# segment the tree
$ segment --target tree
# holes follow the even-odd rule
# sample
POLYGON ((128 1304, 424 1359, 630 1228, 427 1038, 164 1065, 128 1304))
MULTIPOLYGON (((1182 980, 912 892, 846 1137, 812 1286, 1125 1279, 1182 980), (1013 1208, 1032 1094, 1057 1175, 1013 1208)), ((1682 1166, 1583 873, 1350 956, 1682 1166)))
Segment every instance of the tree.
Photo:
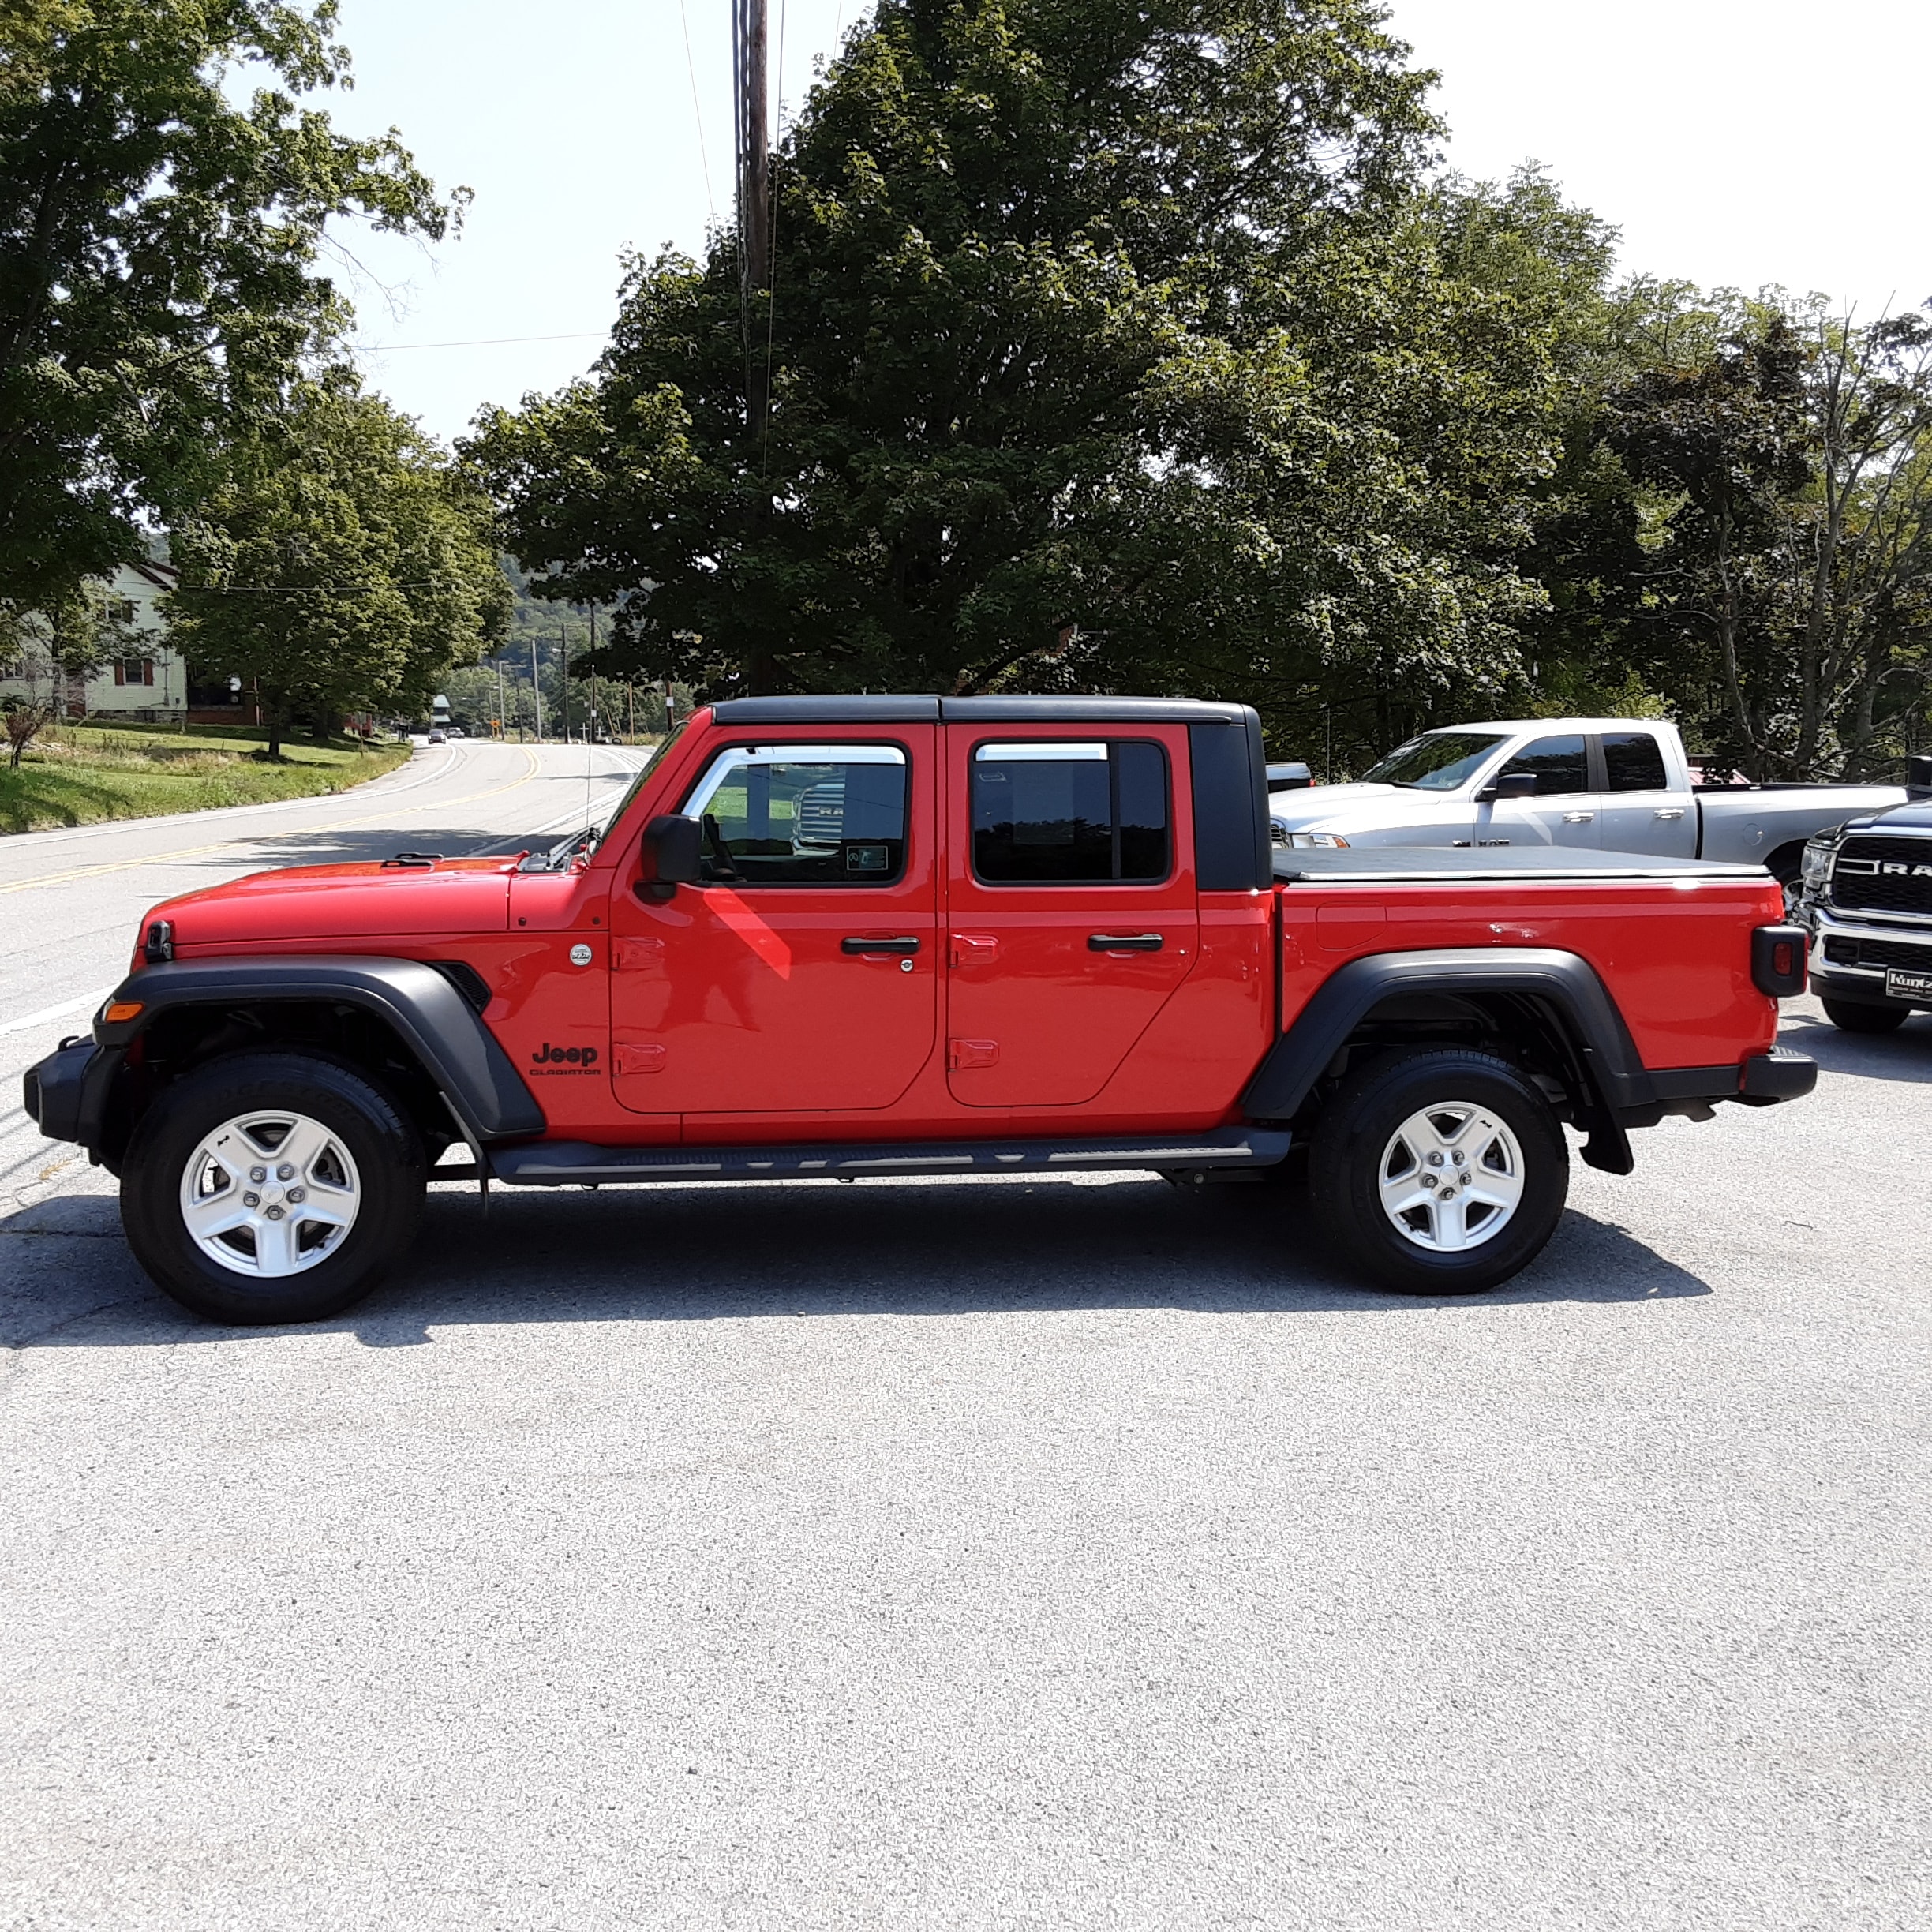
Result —
POLYGON ((1724 759, 1758 779, 1865 775, 1882 769, 1923 738, 1932 687, 1932 322, 1915 312, 1857 328, 1818 307, 1770 300, 1734 305, 1715 340, 1690 334, 1686 358, 1647 371, 1608 399, 1605 442, 1653 505, 1652 534, 1623 592, 1633 637, 1650 655, 1657 678, 1724 759))
POLYGON ((1342 704, 1365 739, 1446 701, 1467 706, 1511 672, 1516 621, 1537 597, 1511 563, 1554 444, 1551 301, 1455 273, 1416 197, 1434 127, 1421 73, 1362 0, 884 0, 826 73, 776 160, 773 293, 743 309, 734 238, 716 233, 702 264, 669 253, 630 262, 614 343, 590 380, 481 419, 469 451, 506 506, 510 545, 550 596, 618 606, 606 666, 704 689, 1140 687, 1252 695, 1285 730, 1342 704))
POLYGON ((291 722, 305 716, 321 728, 344 710, 419 711, 452 664, 473 663, 502 635, 511 596, 492 545, 492 511, 431 442, 382 400, 362 394, 346 371, 296 386, 281 411, 227 452, 229 474, 197 515, 178 526, 173 545, 181 585, 170 601, 178 644, 200 666, 242 678, 258 693, 275 756, 291 722))
POLYGON ((143 552, 137 519, 144 510, 169 519, 198 499, 219 469, 218 447, 236 426, 275 402, 301 356, 346 316, 332 284, 316 267, 331 219, 353 213, 383 229, 441 237, 462 206, 442 204, 395 135, 351 140, 294 97, 347 81, 348 55, 334 43, 335 0, 0 0, 0 584, 17 610, 46 606, 143 552), (223 80, 239 68, 264 76, 245 107, 230 101, 223 80))
POLYGON ((2 721, 9 748, 9 769, 17 770, 21 762, 22 755, 38 732, 51 721, 52 711, 44 705, 10 698, 0 703, 0 717, 2 721))

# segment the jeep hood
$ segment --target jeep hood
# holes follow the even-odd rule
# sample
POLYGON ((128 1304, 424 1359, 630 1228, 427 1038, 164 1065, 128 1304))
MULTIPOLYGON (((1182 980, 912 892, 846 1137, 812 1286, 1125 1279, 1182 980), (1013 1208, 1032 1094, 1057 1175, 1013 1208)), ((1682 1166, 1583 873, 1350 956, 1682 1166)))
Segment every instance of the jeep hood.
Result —
POLYGON ((509 882, 517 862, 514 857, 441 861, 431 867, 358 863, 264 871, 171 900, 152 909, 146 919, 170 922, 178 953, 185 956, 249 941, 328 941, 373 936, 422 937, 504 930, 507 927, 509 882))

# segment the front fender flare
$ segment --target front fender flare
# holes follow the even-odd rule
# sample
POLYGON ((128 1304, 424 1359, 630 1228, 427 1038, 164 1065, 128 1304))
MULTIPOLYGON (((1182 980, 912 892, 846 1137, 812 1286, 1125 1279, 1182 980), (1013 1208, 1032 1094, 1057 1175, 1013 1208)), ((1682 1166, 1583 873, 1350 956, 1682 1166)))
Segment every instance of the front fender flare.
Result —
POLYGON ((543 1112, 504 1049, 448 976, 424 962, 384 957, 279 955, 167 962, 144 968, 124 981, 109 1002, 140 1002, 141 1013, 133 1020, 95 1028, 98 1050, 88 1067, 79 1109, 79 1140, 92 1148, 101 1144, 113 1081, 129 1046, 163 1014, 189 1007, 239 1008, 298 1002, 354 1007, 385 1023, 420 1062, 476 1141, 489 1142, 541 1134, 547 1125, 543 1112))

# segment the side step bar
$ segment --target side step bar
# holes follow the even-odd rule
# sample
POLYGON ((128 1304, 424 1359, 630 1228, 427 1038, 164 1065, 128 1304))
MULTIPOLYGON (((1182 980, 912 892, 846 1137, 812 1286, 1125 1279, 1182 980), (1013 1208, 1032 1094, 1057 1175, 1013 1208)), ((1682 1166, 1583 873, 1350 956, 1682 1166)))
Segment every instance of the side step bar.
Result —
POLYGON ((609 1148, 570 1140, 491 1148, 486 1151, 490 1177, 507 1185, 543 1186, 766 1181, 1003 1173, 1055 1173, 1103 1170, 1188 1170, 1264 1167, 1278 1164, 1287 1156, 1292 1136, 1284 1131, 1235 1127, 1205 1133, 1075 1140, 1027 1140, 872 1144, 825 1144, 787 1146, 609 1148))

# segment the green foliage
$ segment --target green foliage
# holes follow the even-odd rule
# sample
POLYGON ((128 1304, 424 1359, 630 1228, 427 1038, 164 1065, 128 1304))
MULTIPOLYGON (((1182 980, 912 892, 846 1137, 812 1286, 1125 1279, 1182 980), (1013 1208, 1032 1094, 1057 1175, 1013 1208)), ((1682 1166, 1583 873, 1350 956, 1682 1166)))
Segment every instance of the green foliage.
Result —
POLYGON ((413 424, 339 372, 325 380, 297 385, 286 406, 227 452, 228 474, 174 540, 182 586, 170 601, 180 648, 206 671, 239 676, 257 692, 278 752, 282 733, 297 717, 326 720, 351 709, 417 713, 454 664, 474 661, 502 635, 511 596, 492 548, 491 511, 413 424))
POLYGON ((775 164, 773 294, 743 311, 734 240, 718 233, 701 264, 668 254, 630 264, 614 343, 592 379, 481 419, 470 452, 507 507, 509 541, 546 594, 618 607, 608 665, 704 689, 1154 689, 1252 697, 1282 732, 1339 710, 1346 728, 1373 740, 1439 706, 1480 710, 1515 674, 1516 626, 1539 597, 1513 566, 1556 443, 1558 321, 1580 266, 1550 277, 1475 198, 1419 202, 1418 176, 1435 134, 1420 73, 1359 0, 885 0, 814 92, 775 164))
POLYGON ((1544 683, 1607 686, 1631 679, 1664 695, 1694 741, 1717 759, 1761 780, 1881 773, 1926 738, 1932 670, 1932 322, 1915 313, 1857 328, 1779 296, 1705 298, 1690 287, 1634 284, 1608 306, 1614 360, 1572 423, 1563 469, 1571 496, 1541 529, 1533 562, 1552 593, 1544 683))
POLYGON ((296 97, 346 81, 347 54, 334 43, 334 0, 306 7, 277 0, 0 0, 0 583, 17 608, 46 608, 141 552, 140 512, 176 517, 217 479, 227 438, 276 402, 302 354, 342 324, 346 313, 316 264, 331 218, 354 214, 383 229, 441 237, 454 218, 395 136, 351 140, 296 97), (245 66, 264 78, 245 106, 228 99, 223 79, 245 66))

